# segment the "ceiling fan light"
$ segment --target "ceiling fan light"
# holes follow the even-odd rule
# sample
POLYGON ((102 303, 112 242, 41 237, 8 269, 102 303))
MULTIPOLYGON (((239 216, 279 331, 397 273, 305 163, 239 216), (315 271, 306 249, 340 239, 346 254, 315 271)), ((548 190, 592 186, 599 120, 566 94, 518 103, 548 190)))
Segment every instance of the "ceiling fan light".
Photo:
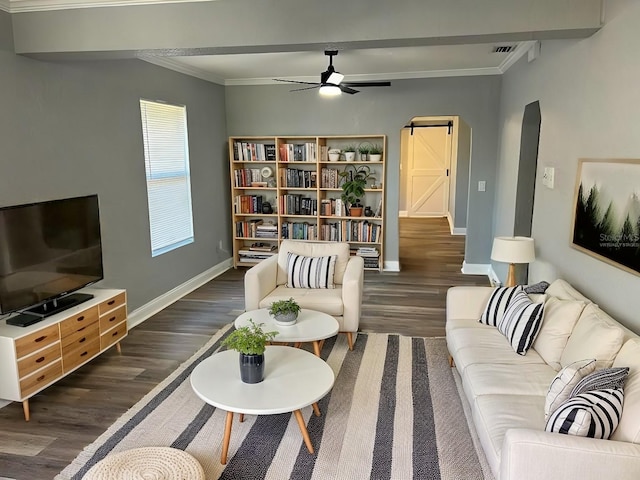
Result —
POLYGON ((336 96, 341 95, 342 91, 341 90, 337 85, 329 84, 325 84, 320 87, 319 91, 320 95, 327 96, 336 96))

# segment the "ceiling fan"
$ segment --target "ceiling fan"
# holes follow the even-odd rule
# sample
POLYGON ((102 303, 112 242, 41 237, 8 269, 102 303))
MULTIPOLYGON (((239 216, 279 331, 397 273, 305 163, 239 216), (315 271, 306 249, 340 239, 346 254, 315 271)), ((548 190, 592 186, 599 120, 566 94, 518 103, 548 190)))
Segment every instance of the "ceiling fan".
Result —
POLYGON ((360 91, 350 87, 382 87, 391 85, 390 81, 353 82, 343 82, 344 76, 335 70, 333 63, 333 57, 338 55, 338 50, 325 50, 325 55, 329 56, 329 65, 326 71, 322 72, 320 76, 320 82, 306 82, 293 80, 277 79, 273 79, 276 81, 308 85, 312 86, 291 90, 291 92, 315 89, 319 88, 321 94, 328 95, 338 95, 342 93, 354 94, 360 91))

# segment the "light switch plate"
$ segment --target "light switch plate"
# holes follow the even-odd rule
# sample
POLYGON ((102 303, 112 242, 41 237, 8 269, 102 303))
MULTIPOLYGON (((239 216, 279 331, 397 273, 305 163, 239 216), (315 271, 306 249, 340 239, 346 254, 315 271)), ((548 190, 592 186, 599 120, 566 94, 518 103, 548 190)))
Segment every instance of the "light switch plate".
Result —
POLYGON ((547 186, 548 188, 552 189, 554 188, 554 184, 555 170, 553 167, 546 167, 544 168, 543 179, 543 185, 547 186))
POLYGON ((479 181, 478 184, 478 191, 483 192, 486 190, 486 182, 484 181, 479 181))

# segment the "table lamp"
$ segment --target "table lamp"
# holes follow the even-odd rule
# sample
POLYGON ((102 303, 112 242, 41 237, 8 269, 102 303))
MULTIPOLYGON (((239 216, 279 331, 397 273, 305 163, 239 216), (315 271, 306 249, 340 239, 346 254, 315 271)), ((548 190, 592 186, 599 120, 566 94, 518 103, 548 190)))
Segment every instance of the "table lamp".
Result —
POLYGON ((516 285, 515 274, 515 264, 529 263, 535 260, 534 245, 533 239, 529 237, 515 236, 513 237, 495 237, 493 243, 491 255, 491 259, 500 262, 509 263, 508 275, 506 282, 506 287, 511 287, 516 285))

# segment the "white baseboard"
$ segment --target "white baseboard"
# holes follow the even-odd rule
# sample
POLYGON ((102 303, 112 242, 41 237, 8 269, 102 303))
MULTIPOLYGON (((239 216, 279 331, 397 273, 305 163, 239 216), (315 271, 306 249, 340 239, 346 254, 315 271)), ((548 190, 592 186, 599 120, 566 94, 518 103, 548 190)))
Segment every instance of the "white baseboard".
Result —
POLYGON ((489 276, 489 269, 491 268, 491 264, 470 264, 463 260, 463 265, 461 271, 463 274, 476 275, 485 275, 489 276))
POLYGON ((409 216, 408 211, 404 210, 400 210, 399 213, 399 217, 407 217, 409 216))
POLYGON ((233 260, 230 258, 205 271, 144 305, 129 313, 127 322, 129 330, 136 326, 189 293, 199 287, 233 267, 233 260))
POLYGON ((454 228, 451 232, 452 235, 457 235, 466 236, 466 228, 461 228, 457 227, 459 228, 454 228))
POLYGON ((490 280, 492 286, 501 286, 502 284, 498 276, 494 270, 492 265, 489 265, 489 270, 487 274, 490 280))
POLYGON ((400 265, 399 261, 386 261, 385 260, 383 269, 384 271, 395 272, 399 272, 400 270, 400 265))

